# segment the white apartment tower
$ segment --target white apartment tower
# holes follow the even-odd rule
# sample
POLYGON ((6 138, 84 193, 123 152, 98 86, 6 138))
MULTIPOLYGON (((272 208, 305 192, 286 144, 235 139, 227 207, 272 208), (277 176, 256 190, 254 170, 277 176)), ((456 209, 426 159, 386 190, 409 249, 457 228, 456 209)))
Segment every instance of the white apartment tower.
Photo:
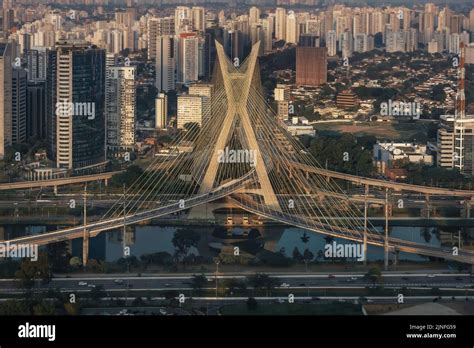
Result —
POLYGON ((158 129, 165 129, 167 126, 167 95, 164 93, 159 93, 156 99, 155 100, 155 128, 158 129))
POLYGON ((173 36, 167 35, 157 36, 156 49, 156 62, 155 69, 156 77, 155 84, 158 91, 163 91, 167 92, 175 89, 175 40, 173 36))
POLYGON ((286 16, 286 10, 283 8, 278 8, 276 9, 275 20, 275 36, 276 40, 286 40, 286 25, 287 21, 286 16))

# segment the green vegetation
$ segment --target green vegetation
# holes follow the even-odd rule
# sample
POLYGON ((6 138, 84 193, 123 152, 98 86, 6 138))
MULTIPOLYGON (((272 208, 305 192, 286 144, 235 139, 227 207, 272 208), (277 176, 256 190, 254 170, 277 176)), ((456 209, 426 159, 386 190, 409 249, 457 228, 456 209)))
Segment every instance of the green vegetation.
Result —
POLYGON ((189 257, 188 253, 191 247, 196 247, 200 239, 200 234, 188 228, 183 228, 177 230, 174 234, 172 241, 173 245, 175 248, 175 257, 178 262, 181 261, 184 269, 187 261, 187 257, 189 257))
POLYGON ((309 148, 310 152, 323 167, 341 172, 352 173, 357 175, 368 176, 372 173, 374 169, 372 161, 372 153, 371 149, 375 141, 375 137, 365 137, 357 138, 351 134, 345 133, 341 135, 327 136, 319 135, 311 141, 309 148))

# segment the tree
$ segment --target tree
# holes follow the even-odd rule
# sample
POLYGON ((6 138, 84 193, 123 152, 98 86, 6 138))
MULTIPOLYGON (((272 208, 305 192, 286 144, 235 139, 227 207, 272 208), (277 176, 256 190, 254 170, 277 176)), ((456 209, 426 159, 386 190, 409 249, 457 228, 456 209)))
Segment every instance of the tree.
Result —
POLYGON ((178 229, 174 234, 172 241, 173 245, 175 248, 175 257, 177 261, 182 261, 184 270, 185 266, 185 257, 188 253, 191 247, 196 247, 200 239, 200 234, 190 229, 185 228, 183 229, 178 229))
POLYGON ((112 185, 117 187, 121 187, 125 184, 126 187, 131 186, 143 173, 143 169, 136 165, 129 165, 131 166, 127 167, 126 171, 115 175, 111 177, 111 183, 112 185))
POLYGON ((300 262, 302 260, 303 256, 300 252, 298 248, 297 249, 296 245, 293 251, 293 259, 298 262, 300 262))
POLYGON ((374 285, 382 280, 382 274, 380 268, 376 267, 374 267, 370 269, 369 270, 365 276, 365 277, 371 281, 373 285, 374 285))
POLYGON ((66 242, 57 242, 59 243, 48 244, 47 247, 48 261, 53 271, 60 272, 67 270, 69 264, 68 263, 70 256, 68 253, 67 244, 66 242))
POLYGON ((308 233, 304 232, 302 237, 301 238, 302 242, 306 245, 307 242, 308 244, 310 237, 306 234, 308 233))
POLYGON ((24 259, 21 263, 20 268, 15 274, 15 278, 19 280, 19 287, 27 290, 31 289, 34 285, 35 281, 40 279, 44 281, 49 281, 49 274, 48 259, 46 254, 41 253, 36 261, 32 261, 29 259, 24 259))
POLYGON ((82 263, 80 258, 77 256, 72 257, 69 261, 69 265, 74 268, 76 268, 80 267, 82 263))
POLYGON ((7 300, 7 301, 1 304, 0 305, 0 315, 29 315, 32 313, 31 312, 28 305, 27 305, 25 301, 21 300, 7 300))
POLYGON ((33 306, 33 315, 55 315, 56 313, 55 307, 52 305, 41 302, 33 306))

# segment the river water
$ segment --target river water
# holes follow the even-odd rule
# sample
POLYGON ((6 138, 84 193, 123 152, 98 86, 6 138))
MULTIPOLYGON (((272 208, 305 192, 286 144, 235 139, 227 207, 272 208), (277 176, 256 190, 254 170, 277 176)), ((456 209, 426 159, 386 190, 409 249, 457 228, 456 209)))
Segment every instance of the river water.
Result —
MULTIPOLYGON (((295 246, 302 254, 307 248, 316 256, 323 252, 327 241, 323 235, 318 234, 298 228, 283 226, 260 226, 258 234, 262 237, 261 241, 273 242, 272 251, 282 250, 288 257, 292 257, 295 246)), ((143 226, 130 227, 125 239, 126 243, 130 248, 131 255, 138 257, 144 254, 160 252, 166 252, 173 254, 175 249, 172 242, 174 234, 182 226, 170 226, 147 225, 143 226)), ((249 229, 236 227, 228 229, 205 226, 189 226, 185 228, 193 229, 201 235, 201 239, 197 248, 191 248, 189 253, 196 255, 211 255, 216 252, 215 248, 224 245, 231 246, 236 242, 243 242, 250 238, 245 234, 249 229)), ((391 227, 390 236, 425 244, 440 246, 443 239, 443 245, 452 245, 452 240, 457 240, 457 229, 430 227, 417 227, 396 226, 391 227)), ((123 232, 118 231, 102 232, 98 237, 90 239, 90 258, 108 261, 115 261, 123 256, 123 232)), ((55 230, 57 226, 34 225, 36 226, 9 225, 4 226, 6 238, 42 233, 46 231, 55 230)), ((383 260, 383 248, 369 246, 367 256, 369 261, 383 260)), ((429 260, 425 257, 406 253, 400 253, 400 260, 423 262, 429 260)), ((82 248, 82 242, 80 238, 71 242, 71 250, 74 256, 81 256, 82 248)), ((351 243, 352 242, 336 238, 332 240, 339 244, 351 243)), ((324 262, 322 257, 317 261, 324 262)))

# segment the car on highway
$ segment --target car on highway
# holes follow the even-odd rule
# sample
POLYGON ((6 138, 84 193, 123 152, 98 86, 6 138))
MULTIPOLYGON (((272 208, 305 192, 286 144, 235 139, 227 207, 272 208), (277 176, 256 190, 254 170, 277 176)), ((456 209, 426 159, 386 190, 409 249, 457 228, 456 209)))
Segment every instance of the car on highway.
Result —
POLYGON ((436 276, 433 274, 428 274, 428 278, 433 278, 436 276))
POLYGON ((462 277, 456 277, 455 280, 460 281, 464 280, 463 279, 462 277))
POLYGON ((119 284, 123 284, 124 281, 121 279, 116 279, 115 278, 114 283, 119 284))
POLYGON ((97 286, 93 284, 91 284, 86 285, 90 288, 94 288, 97 286))
POLYGON ((328 279, 332 279, 336 278, 335 275, 331 274, 329 274, 328 277, 328 279))
POLYGON ((402 277, 402 280, 408 281, 410 279, 407 277, 402 277))
POLYGON ((168 315, 167 314, 166 310, 162 309, 161 307, 159 310, 160 314, 164 315, 168 315))
POLYGON ((167 287, 171 287, 171 284, 169 283, 165 283, 164 286, 167 287))
POLYGON ((87 282, 83 281, 79 281, 78 284, 80 286, 87 286, 87 282))
POLYGON ((283 283, 279 286, 282 288, 289 288, 290 286, 291 285, 287 283, 283 283))

